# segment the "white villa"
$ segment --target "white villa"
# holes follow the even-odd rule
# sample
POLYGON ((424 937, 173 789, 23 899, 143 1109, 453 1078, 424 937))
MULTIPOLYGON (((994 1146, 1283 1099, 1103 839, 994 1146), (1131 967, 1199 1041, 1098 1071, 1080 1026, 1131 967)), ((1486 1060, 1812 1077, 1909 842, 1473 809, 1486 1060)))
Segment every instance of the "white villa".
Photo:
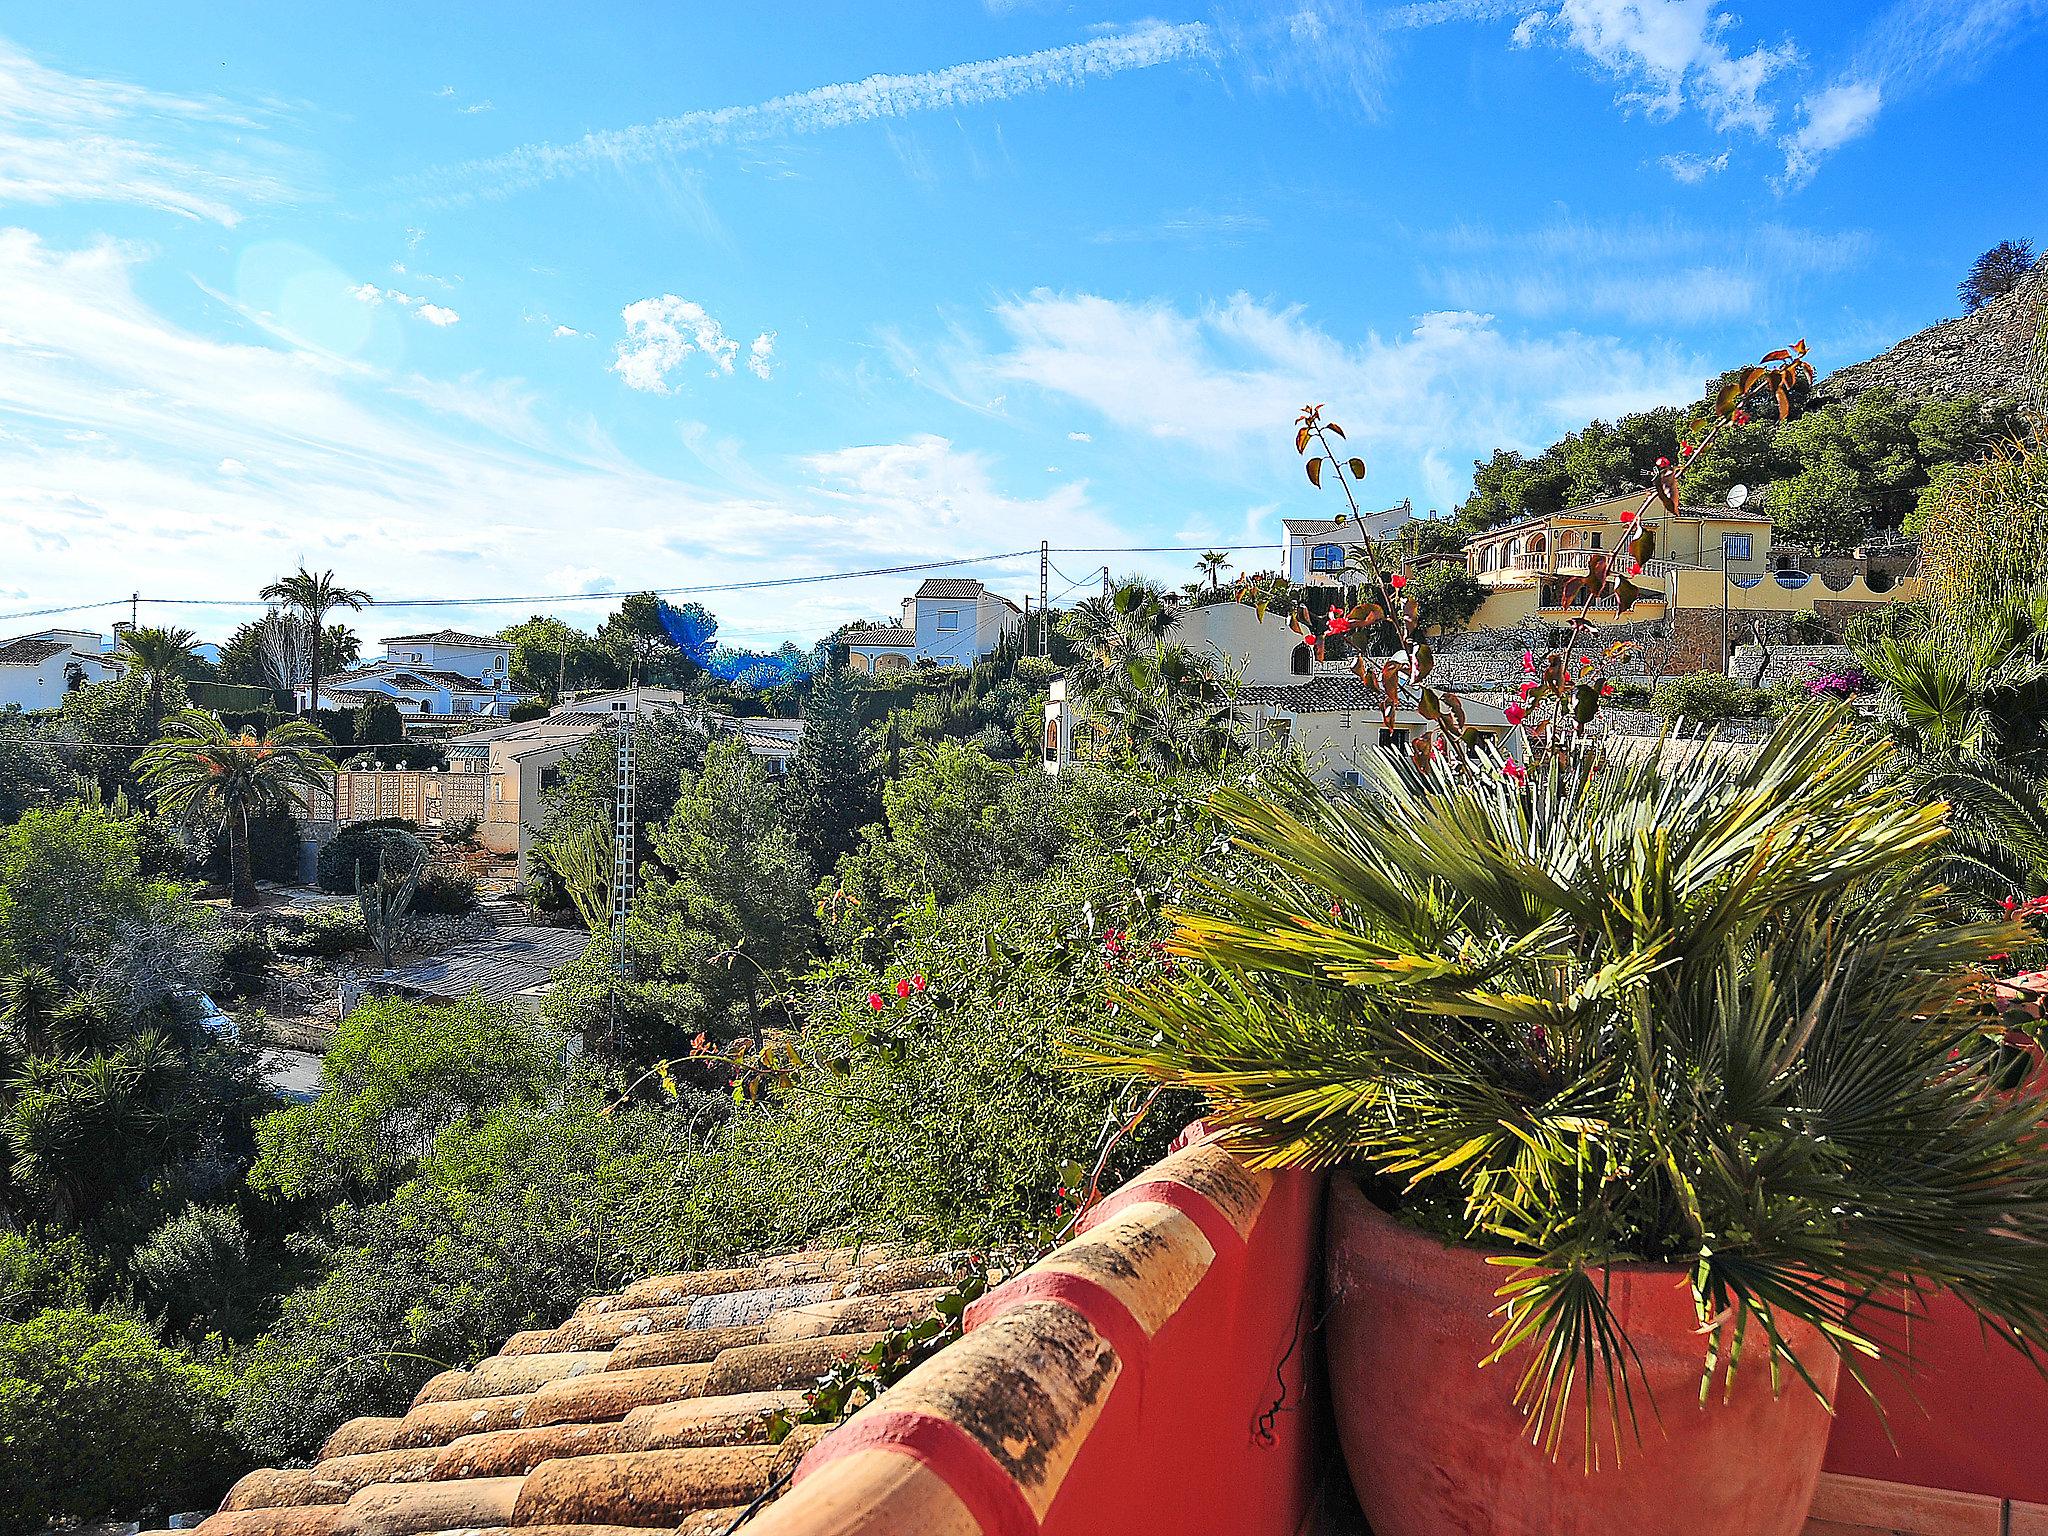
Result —
POLYGON ((390 701, 404 714, 425 717, 506 717, 517 697, 509 681, 509 648, 502 640, 443 630, 437 632, 384 638, 385 655, 322 680, 321 707, 343 709, 378 700, 390 701))
POLYGON ((1024 614, 1017 604, 988 590, 978 579, 936 578, 925 581, 912 596, 904 599, 898 622, 850 627, 839 639, 846 647, 851 671, 877 674, 908 669, 925 660, 939 666, 966 666, 992 653, 1004 637, 1022 628, 1024 614))
POLYGON ((1400 530, 1413 520, 1412 502, 1405 499, 1400 504, 1359 518, 1331 519, 1283 518, 1286 539, 1285 578, 1295 586, 1340 586, 1340 573, 1348 568, 1355 572, 1363 563, 1364 538, 1370 537, 1375 542, 1399 537, 1400 530))
POLYGON ((102 635, 91 631, 59 629, 41 631, 0 642, 0 710, 15 706, 26 712, 58 708, 68 694, 89 684, 120 677, 125 667, 102 649, 102 635))

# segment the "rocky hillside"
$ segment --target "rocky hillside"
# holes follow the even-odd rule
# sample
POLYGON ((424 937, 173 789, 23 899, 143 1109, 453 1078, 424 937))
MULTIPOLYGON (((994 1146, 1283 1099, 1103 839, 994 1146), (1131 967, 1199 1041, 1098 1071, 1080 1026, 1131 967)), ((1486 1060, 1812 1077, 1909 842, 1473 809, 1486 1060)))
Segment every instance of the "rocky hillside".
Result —
POLYGON ((1903 340, 1878 357, 1838 369, 1818 382, 1816 399, 1844 403, 1877 385, 1890 385, 1902 395, 1934 398, 1974 395, 1990 400, 2018 400, 2028 394, 2033 347, 2048 304, 2048 257, 2012 289, 1975 312, 1940 323, 1903 340))

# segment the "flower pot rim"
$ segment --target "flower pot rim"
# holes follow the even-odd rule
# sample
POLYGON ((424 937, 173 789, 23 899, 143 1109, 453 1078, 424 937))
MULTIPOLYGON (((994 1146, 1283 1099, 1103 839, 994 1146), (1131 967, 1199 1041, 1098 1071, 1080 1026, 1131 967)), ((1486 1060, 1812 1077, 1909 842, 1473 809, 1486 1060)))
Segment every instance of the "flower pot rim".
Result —
MULTIPOLYGON (((1403 1242, 1449 1253, 1468 1254, 1487 1260, 1496 1258, 1537 1259, 1541 1256, 1493 1243, 1448 1239, 1416 1225, 1379 1205, 1362 1187, 1359 1170, 1345 1170, 1331 1181, 1333 1191, 1341 1189, 1356 1197, 1358 1205, 1376 1222, 1403 1242)), ((1693 1267, 1684 1262, 1623 1259, 1588 1266, 1592 1272, 1619 1276, 1688 1277, 1693 1267)), ((1515 1266, 1498 1266, 1504 1275, 1511 1274, 1515 1266)))

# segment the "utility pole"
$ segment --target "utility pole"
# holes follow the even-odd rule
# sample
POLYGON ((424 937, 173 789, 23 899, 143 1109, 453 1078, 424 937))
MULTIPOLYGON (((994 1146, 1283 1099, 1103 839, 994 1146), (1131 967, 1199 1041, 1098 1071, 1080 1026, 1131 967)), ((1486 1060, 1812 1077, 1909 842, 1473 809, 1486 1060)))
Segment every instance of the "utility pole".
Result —
POLYGON ((633 731, 634 715, 625 701, 614 700, 613 707, 616 738, 615 861, 612 895, 612 937, 614 952, 614 981, 611 994, 611 1026, 615 1043, 618 1029, 618 994, 628 975, 627 919, 633 892, 635 839, 633 731))
POLYGON ((1039 655, 1050 656, 1049 581, 1049 540, 1041 540, 1039 603, 1041 630, 1039 655))
POLYGON ((131 629, 139 627, 139 592, 133 592, 131 596, 131 629))
POLYGON ((1113 595, 1112 586, 1112 581, 1109 567, 1106 563, 1102 570, 1102 595, 1105 600, 1111 599, 1113 595))
POLYGON ((1720 545, 1721 563, 1723 578, 1723 597, 1720 640, 1721 670, 1724 677, 1728 674, 1729 660, 1729 576, 1728 567, 1729 549, 1727 539, 1724 535, 1720 545))

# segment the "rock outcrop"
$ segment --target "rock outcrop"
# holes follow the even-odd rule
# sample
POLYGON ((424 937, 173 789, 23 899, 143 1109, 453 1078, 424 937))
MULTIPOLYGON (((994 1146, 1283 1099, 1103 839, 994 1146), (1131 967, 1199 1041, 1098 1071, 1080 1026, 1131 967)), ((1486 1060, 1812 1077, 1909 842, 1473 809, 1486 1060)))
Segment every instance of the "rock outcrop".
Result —
POLYGON ((2048 258, 2043 259, 2014 287, 1971 314, 1944 321, 1903 340, 1876 358, 1840 368, 1818 381, 1815 401, 1846 404, 1872 387, 1892 386, 1902 397, 1939 398, 1974 395, 1989 401, 2015 401, 2027 398, 2035 375, 2034 348, 2048 308, 2048 258))

